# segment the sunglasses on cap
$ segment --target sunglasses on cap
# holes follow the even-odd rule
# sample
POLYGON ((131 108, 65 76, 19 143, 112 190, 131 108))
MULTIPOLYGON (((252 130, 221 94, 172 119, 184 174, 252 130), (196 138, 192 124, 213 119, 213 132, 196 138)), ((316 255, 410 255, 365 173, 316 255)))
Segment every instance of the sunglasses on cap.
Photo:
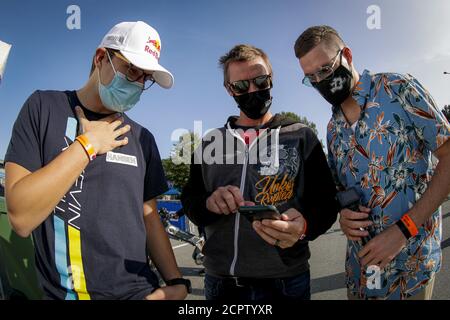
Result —
POLYGON ((250 87, 250 83, 252 82, 258 90, 262 90, 264 89, 271 88, 272 86, 271 75, 262 75, 252 79, 233 81, 235 82, 230 82, 229 81, 228 86, 232 92, 239 95, 244 94, 248 92, 250 87))

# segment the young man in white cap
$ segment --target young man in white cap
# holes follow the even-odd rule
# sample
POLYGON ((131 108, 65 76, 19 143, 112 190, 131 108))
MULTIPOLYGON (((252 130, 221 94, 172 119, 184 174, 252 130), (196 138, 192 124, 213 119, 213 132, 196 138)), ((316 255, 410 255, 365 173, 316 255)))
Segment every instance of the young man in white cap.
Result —
POLYGON ((109 31, 96 51, 90 77, 86 85, 78 91, 35 91, 25 103, 15 123, 6 158, 6 198, 11 225, 18 234, 24 237, 33 234, 38 275, 47 299, 184 299, 190 286, 188 280, 182 279, 167 236, 157 213, 155 197, 168 190, 155 140, 151 133, 124 114, 137 103, 141 94, 155 82, 166 89, 173 85, 173 76, 159 64, 161 44, 158 32, 145 22, 120 22, 109 31), (159 289, 157 277, 149 268, 147 250, 168 285, 159 289))

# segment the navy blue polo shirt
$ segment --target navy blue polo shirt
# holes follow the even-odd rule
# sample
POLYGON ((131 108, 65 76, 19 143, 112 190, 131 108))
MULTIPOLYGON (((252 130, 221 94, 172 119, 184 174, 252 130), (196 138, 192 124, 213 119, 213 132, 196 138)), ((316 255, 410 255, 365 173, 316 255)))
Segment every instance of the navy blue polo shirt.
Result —
MULTIPOLYGON (((131 130, 122 137, 128 137, 128 144, 99 156, 87 166, 45 221, 33 233, 38 275, 47 299, 142 299, 158 286, 157 278, 149 267, 146 246, 146 232, 143 216, 143 203, 158 196, 168 189, 155 139, 149 131, 124 115, 124 124, 131 125, 131 130)), ((13 162, 33 172, 47 165, 69 146, 74 140, 78 131, 78 123, 74 110, 77 105, 82 107, 88 120, 98 120, 106 116, 91 112, 82 105, 74 91, 36 91, 29 98, 24 105, 15 123, 5 162, 13 162)))

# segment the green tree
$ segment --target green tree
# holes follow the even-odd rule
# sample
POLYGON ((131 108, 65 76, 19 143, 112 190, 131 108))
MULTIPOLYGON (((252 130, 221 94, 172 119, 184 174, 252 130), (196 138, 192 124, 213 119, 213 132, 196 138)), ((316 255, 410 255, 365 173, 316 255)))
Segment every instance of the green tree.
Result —
POLYGON ((174 187, 181 191, 181 190, 187 182, 189 176, 190 168, 188 164, 174 164, 171 158, 162 159, 162 163, 166 177, 169 183, 174 187))
POLYGON ((297 121, 301 123, 306 125, 312 129, 316 135, 317 137, 318 135, 318 131, 315 123, 311 121, 309 121, 306 117, 302 117, 292 112, 281 112, 280 114, 285 116, 295 121, 297 121))
POLYGON ((199 144, 202 140, 196 135, 192 131, 181 136, 177 142, 173 146, 171 152, 171 157, 166 159, 162 159, 162 163, 167 180, 177 189, 181 190, 187 182, 189 177, 191 156, 195 149, 199 144))
MULTIPOLYGON (((316 136, 318 137, 319 134, 315 123, 311 121, 309 121, 306 117, 302 117, 292 112, 281 112, 280 114, 285 116, 295 121, 297 121, 307 126, 312 129, 316 136)), ((322 146, 322 148, 324 148, 324 144, 322 140, 320 138, 320 142, 322 146)))

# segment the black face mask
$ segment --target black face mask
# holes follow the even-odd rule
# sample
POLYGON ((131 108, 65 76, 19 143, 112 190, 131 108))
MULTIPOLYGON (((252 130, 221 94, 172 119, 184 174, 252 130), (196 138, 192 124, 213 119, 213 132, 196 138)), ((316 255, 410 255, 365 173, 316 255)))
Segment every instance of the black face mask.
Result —
POLYGON ((334 106, 339 105, 343 102, 350 96, 352 89, 352 84, 353 76, 351 72, 341 64, 334 72, 332 78, 323 80, 319 82, 312 83, 313 87, 321 94, 324 99, 334 106))
POLYGON ((235 101, 237 102, 238 106, 243 113, 249 118, 255 120, 262 118, 268 111, 272 103, 272 98, 270 95, 270 88, 266 89, 244 94, 238 96, 234 96, 235 101))

